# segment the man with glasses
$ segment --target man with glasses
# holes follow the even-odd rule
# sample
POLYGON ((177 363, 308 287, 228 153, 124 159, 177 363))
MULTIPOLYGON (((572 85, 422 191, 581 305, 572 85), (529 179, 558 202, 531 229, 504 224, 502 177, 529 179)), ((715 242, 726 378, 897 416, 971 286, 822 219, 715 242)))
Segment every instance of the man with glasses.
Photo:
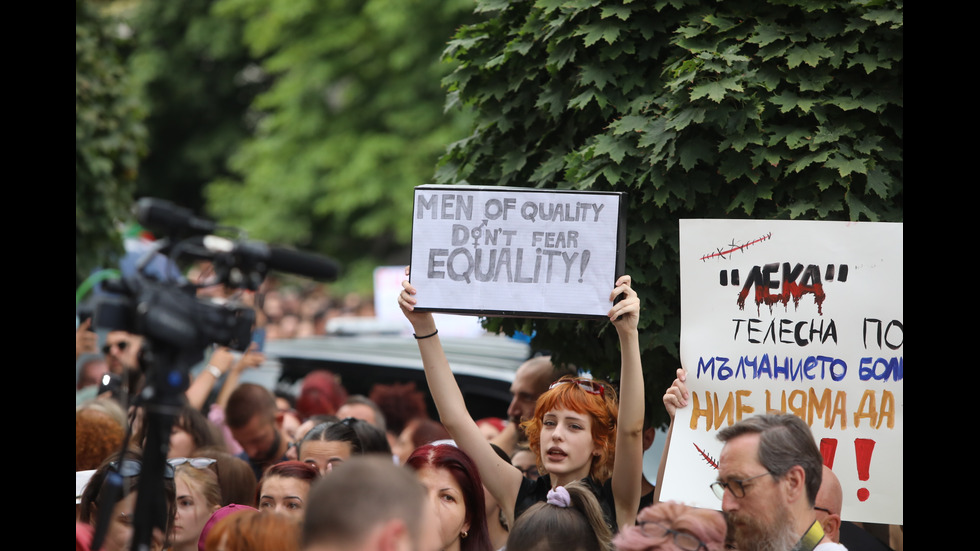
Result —
POLYGON ((142 337, 122 330, 114 330, 108 332, 102 351, 106 359, 110 372, 119 375, 124 375, 139 372, 139 354, 142 342, 142 337))
POLYGON ((722 509, 728 514, 737 548, 741 550, 772 551, 823 551, 846 550, 845 546, 832 542, 816 519, 815 503, 823 473, 822 456, 806 423, 793 414, 765 414, 744 419, 718 432, 717 436, 724 444, 719 460, 718 479, 711 486, 722 502, 722 509))

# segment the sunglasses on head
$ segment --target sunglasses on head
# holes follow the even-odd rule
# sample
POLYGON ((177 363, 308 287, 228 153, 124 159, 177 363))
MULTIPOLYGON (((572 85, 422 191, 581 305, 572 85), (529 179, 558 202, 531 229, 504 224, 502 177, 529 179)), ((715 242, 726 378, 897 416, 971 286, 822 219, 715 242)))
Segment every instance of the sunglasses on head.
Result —
MULTIPOLYGON (((127 459, 122 461, 112 461, 109 465, 112 470, 125 478, 135 477, 140 475, 142 467, 141 461, 131 459, 127 459)), ((169 479, 174 479, 174 466, 165 462, 163 473, 164 478, 169 479)))
POLYGON ((185 464, 198 469, 206 469, 216 462, 217 460, 212 458, 202 457, 187 458, 187 457, 176 458, 168 459, 167 461, 171 467, 175 468, 181 465, 185 464))
POLYGON ((604 396, 604 388, 602 384, 592 379, 580 378, 574 379, 565 379, 557 381, 550 386, 548 390, 553 389, 562 384, 576 384, 581 389, 588 393, 605 397, 604 396))
POLYGON ((107 343, 102 347, 102 351, 104 355, 108 355, 111 351, 114 346, 118 348, 120 352, 125 351, 128 345, 128 341, 120 341, 115 343, 107 343))

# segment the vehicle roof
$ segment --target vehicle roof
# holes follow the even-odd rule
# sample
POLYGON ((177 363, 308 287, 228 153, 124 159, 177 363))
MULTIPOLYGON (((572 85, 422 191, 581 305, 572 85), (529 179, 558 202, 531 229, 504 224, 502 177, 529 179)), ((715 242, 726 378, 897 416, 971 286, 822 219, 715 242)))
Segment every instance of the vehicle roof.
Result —
MULTIPOLYGON (((431 414, 435 411, 428 394, 421 357, 415 340, 408 335, 328 335, 308 338, 273 340, 266 343, 265 352, 281 364, 280 382, 291 383, 297 381, 314 369, 327 369, 341 376, 342 383, 349 393, 369 395, 372 386, 377 383, 384 384, 414 382, 427 396, 431 414)), ((445 337, 441 339, 447 358, 474 419, 489 416, 504 417, 511 398, 509 388, 518 366, 529 358, 530 348, 526 342, 504 336, 488 334, 476 337, 445 337)))

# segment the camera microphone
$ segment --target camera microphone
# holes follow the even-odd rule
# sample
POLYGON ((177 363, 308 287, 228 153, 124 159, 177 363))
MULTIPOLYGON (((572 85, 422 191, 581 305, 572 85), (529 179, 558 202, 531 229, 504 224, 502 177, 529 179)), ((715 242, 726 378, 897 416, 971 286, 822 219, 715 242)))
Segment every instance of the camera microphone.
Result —
POLYGON ((151 230, 158 230, 169 235, 188 233, 194 235, 214 233, 218 226, 215 222, 195 216, 189 209, 177 206, 169 201, 153 198, 142 198, 137 201, 136 210, 137 220, 145 227, 151 230))
POLYGON ((215 253, 226 253, 250 263, 263 263, 267 269, 303 276, 323 281, 335 281, 339 274, 339 266, 333 261, 321 256, 282 247, 271 247, 264 243, 256 241, 234 241, 215 236, 205 236, 203 240, 204 247, 208 250, 215 253))

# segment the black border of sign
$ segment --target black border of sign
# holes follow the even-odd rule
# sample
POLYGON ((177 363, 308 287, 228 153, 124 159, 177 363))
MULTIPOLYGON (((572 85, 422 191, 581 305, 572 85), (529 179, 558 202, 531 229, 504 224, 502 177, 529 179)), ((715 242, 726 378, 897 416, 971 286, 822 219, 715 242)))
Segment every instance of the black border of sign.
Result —
MULTIPOLYGON (((507 191, 531 192, 594 195, 614 195, 619 197, 616 253, 615 268, 618 277, 625 274, 625 257, 628 201, 626 193, 617 191, 598 191, 532 188, 504 186, 434 185, 429 184, 417 186, 413 189, 412 230, 412 242, 410 248, 410 265, 414 255, 415 211, 418 190, 457 190, 464 187, 469 191, 489 192, 507 191)), ((587 319, 604 320, 608 319, 606 315, 597 315, 569 314, 529 311, 483 310, 440 308, 426 308, 418 307, 417 312, 434 312, 461 315, 473 315, 483 317, 518 317, 544 319, 587 319)), ((610 291, 616 282, 610 281, 610 291)))

